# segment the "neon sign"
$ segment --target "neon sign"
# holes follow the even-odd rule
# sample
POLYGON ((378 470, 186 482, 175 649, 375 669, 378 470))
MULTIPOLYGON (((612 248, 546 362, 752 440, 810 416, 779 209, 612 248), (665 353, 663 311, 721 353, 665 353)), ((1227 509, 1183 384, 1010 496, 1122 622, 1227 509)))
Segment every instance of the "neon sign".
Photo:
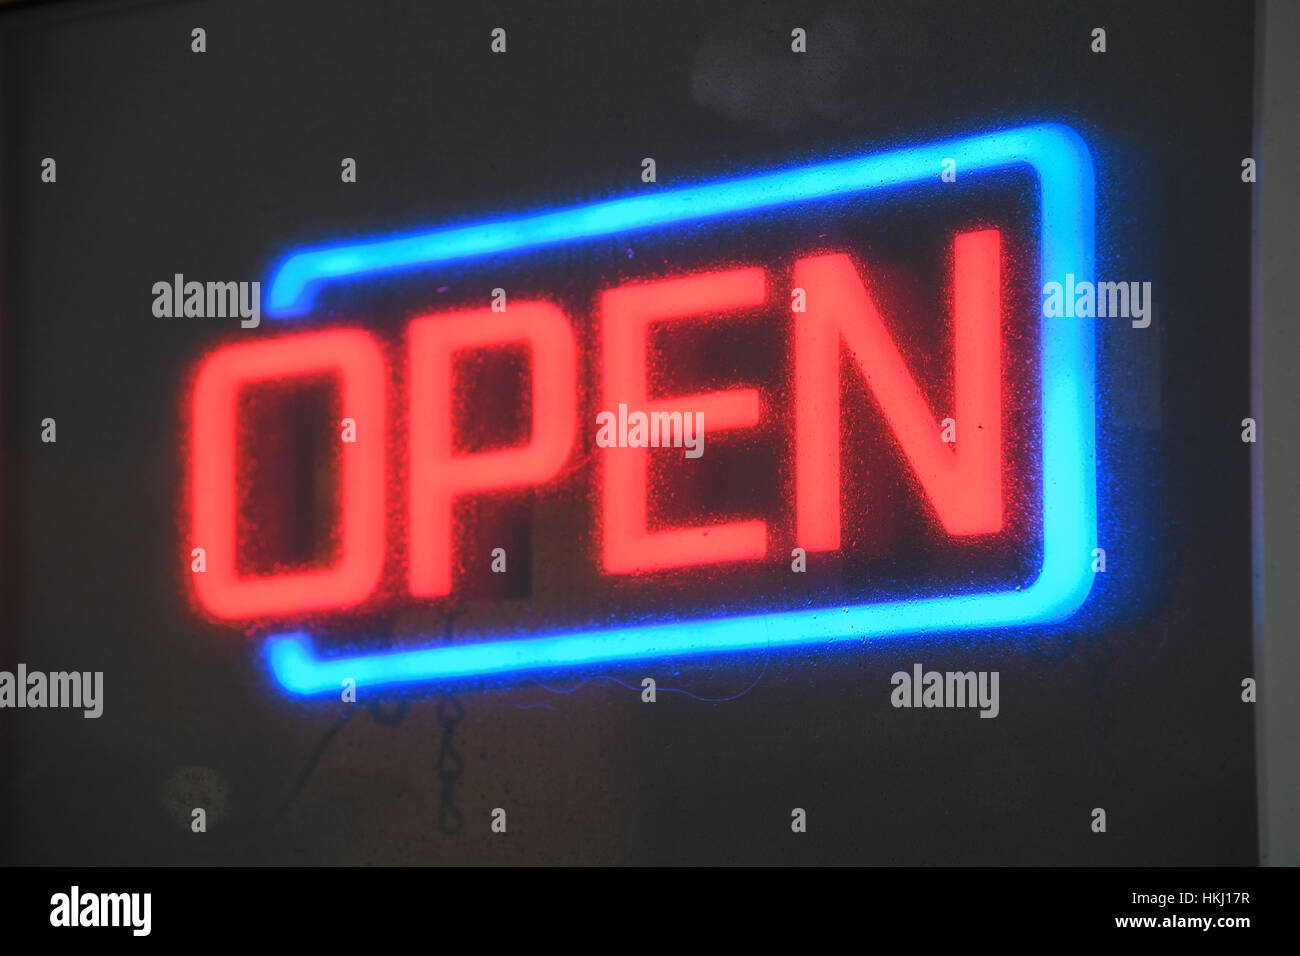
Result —
MULTIPOLYGON (((699 412, 710 439, 759 430, 777 414, 792 417, 794 544, 810 555, 840 550, 846 501, 841 484, 842 393, 846 375, 864 381, 939 530, 957 540, 1000 532, 1005 524, 1002 327, 1003 237, 996 227, 961 230, 951 237, 952 389, 945 403, 964 430, 955 445, 941 441, 938 415, 895 343, 854 249, 797 257, 786 289, 762 266, 716 268, 603 288, 587 315, 574 315, 542 294, 511 303, 507 310, 449 309, 416 315, 396 349, 362 329, 293 330, 285 336, 222 347, 202 361, 193 384, 190 477, 191 538, 208 553, 207 571, 194 576, 196 600, 214 617, 258 624, 351 608, 372 600, 399 539, 405 599, 435 602, 457 591, 455 505, 467 498, 527 488, 544 495, 573 464, 577 435, 591 417, 579 399, 587 382, 602 408, 699 412), (249 387, 297 379, 325 381, 358 434, 338 448, 335 545, 330 560, 316 567, 254 574, 240 568, 239 399, 249 387), (736 385, 664 397, 652 389, 650 330, 679 322, 754 323, 791 321, 792 409, 765 408, 758 390, 736 385), (457 356, 509 347, 524 355, 529 374, 526 432, 508 444, 470 451, 457 445, 454 424, 457 356), (388 495, 399 486, 405 534, 390 526, 388 495), (575 330, 585 322, 599 331, 597 354, 581 348, 575 330), (796 289, 807 303, 800 313, 783 306, 796 289)), ((605 662, 700 656, 883 636, 996 628, 1062 620, 1082 606, 1093 584, 1089 560, 1096 543, 1096 483, 1092 320, 1051 321, 1037 316, 1041 560, 1028 585, 822 606, 678 616, 605 626, 543 631, 525 637, 484 634, 453 644, 346 654, 323 651, 305 630, 274 630, 264 646, 271 675, 296 696, 335 693, 346 678, 374 688, 563 669, 605 662)), ((1093 275, 1093 173, 1088 151, 1076 133, 1057 125, 1040 125, 513 218, 296 252, 281 261, 270 284, 268 311, 280 320, 304 320, 325 287, 417 268, 453 268, 487 259, 705 221, 751 217, 765 210, 848 196, 869 210, 875 197, 934 179, 948 158, 969 175, 1025 166, 1038 181, 1038 263, 1043 277, 1093 275)), ((658 494, 646 447, 609 447, 594 456, 599 573, 618 577, 762 561, 771 555, 770 529, 762 518, 728 516, 652 527, 648 508, 658 494)))

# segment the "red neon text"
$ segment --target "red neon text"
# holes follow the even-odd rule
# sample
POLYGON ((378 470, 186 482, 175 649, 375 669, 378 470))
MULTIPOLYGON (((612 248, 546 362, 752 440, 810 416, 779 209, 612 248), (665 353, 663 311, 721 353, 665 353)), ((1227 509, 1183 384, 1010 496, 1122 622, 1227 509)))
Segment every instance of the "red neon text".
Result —
MULTIPOLYGON (((215 617, 243 619, 349 606, 365 601, 379 584, 384 565, 386 494, 385 448, 386 368, 378 343, 363 330, 334 330, 224 347, 202 362, 194 387, 192 411, 191 507, 193 546, 207 550, 207 571, 195 575, 197 599, 215 617), (329 568, 258 576, 238 574, 236 557, 239 490, 236 455, 239 392, 256 384, 325 374, 337 385, 344 414, 358 422, 356 442, 340 443, 339 556, 329 568)), ((952 315, 954 384, 950 412, 962 429, 955 444, 941 439, 941 417, 928 404, 881 318, 859 268, 848 255, 818 255, 796 261, 792 284, 805 292, 806 312, 793 312, 795 454, 795 543, 809 551, 833 551, 841 547, 841 365, 845 355, 865 382, 939 526, 952 537, 993 533, 1003 528, 1002 465, 1000 235, 995 229, 955 237, 952 315)), ((409 472, 406 499, 409 546, 406 586, 412 596, 435 599, 454 592, 456 502, 478 495, 547 487, 572 463, 578 430, 579 350, 570 320, 554 303, 513 303, 505 313, 482 309, 425 315, 412 321, 408 335, 406 417, 409 472), (531 369, 531 413, 527 439, 514 446, 469 452, 454 447, 454 365, 459 355, 504 347, 522 348, 531 369)), ((747 323, 771 313, 775 299, 763 268, 745 268, 617 287, 599 296, 600 357, 596 380, 605 409, 626 405, 649 412, 681 407, 700 412, 710 432, 761 428, 770 416, 755 388, 738 388, 667 398, 650 396, 648 330, 684 322, 747 323)), ((649 531, 646 518, 652 495, 646 448, 598 448, 600 559, 605 573, 617 574, 761 559, 768 551, 768 526, 763 520, 719 521, 649 531)))

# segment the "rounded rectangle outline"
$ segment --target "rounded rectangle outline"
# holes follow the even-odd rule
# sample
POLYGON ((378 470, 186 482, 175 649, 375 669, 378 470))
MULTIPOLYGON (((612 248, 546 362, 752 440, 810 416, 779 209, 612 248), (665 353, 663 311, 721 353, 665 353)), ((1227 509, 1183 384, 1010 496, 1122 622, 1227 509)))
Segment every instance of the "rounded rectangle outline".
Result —
MULTIPOLYGON (((1097 541, 1094 322, 1092 318, 1043 319, 1040 337, 1044 564, 1029 587, 920 599, 688 619, 515 638, 490 638, 419 648, 321 657, 306 632, 282 633, 267 637, 263 650, 272 679, 288 693, 303 697, 339 691, 345 678, 367 687, 389 687, 561 669, 601 663, 695 656, 873 638, 1051 623, 1069 618, 1085 601, 1093 586, 1092 553, 1097 541)), ((896 187, 937 178, 949 158, 963 175, 1019 165, 1031 167, 1040 182, 1040 263, 1044 283, 1072 273, 1078 282, 1094 280, 1095 186, 1092 157, 1082 138, 1067 126, 1048 122, 878 153, 515 217, 374 240, 318 246, 289 254, 273 272, 267 310, 274 319, 306 315, 322 285, 414 268, 519 252, 695 221, 742 215, 778 206, 896 187)))

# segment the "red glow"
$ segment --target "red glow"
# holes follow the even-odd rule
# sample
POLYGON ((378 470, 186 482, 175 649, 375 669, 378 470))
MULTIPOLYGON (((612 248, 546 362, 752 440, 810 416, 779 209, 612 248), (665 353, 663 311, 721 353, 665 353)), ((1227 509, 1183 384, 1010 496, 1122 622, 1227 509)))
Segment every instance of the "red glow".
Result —
POLYGON ((448 594, 452 590, 453 540, 453 508, 456 497, 540 484, 556 476, 568 458, 574 442, 577 398, 576 345, 570 324, 559 308, 547 302, 511 304, 505 313, 484 309, 434 315, 412 321, 409 334, 410 364, 410 532, 409 589, 414 596, 431 597, 448 594), (453 360, 455 353, 522 343, 527 348, 532 367, 532 431, 526 444, 474 453, 457 453, 453 441, 453 360))
MULTIPOLYGON (((616 288, 605 292, 602 298, 603 348, 603 399, 605 410, 616 410, 620 403, 644 412, 685 410, 702 413, 704 430, 710 437, 724 430, 756 426, 761 416, 757 390, 739 389, 651 401, 647 393, 647 328, 653 323, 706 315, 714 321, 732 321, 741 316, 718 317, 711 313, 759 307, 766 301, 764 270, 752 268, 616 288)), ((647 531, 648 453, 646 448, 612 447, 599 450, 602 471, 603 566, 607 572, 616 573, 759 558, 766 552, 766 524, 761 520, 653 531, 647 531)))
POLYGON ((384 548, 385 367, 380 351, 368 334, 360 331, 326 331, 261 343, 232 345, 214 352, 200 367, 193 394, 192 441, 192 498, 193 546, 206 550, 206 572, 194 574, 197 597, 209 612, 221 618, 243 618, 349 605, 361 602, 374 590, 382 571, 384 548), (343 416, 356 420, 356 443, 339 441, 342 464, 341 513, 338 524, 341 555, 333 568, 256 577, 241 577, 236 570, 238 490, 236 466, 238 393, 250 384, 323 373, 337 376, 341 389, 343 416))
POLYGON ((988 230, 957 235, 954 242, 954 413, 935 417, 903 361, 849 256, 840 254, 801 259, 794 269, 794 285, 807 291, 807 313, 795 315, 796 515, 798 545, 810 551, 837 550, 841 543, 840 370, 842 341, 863 375, 940 522, 950 535, 972 535, 998 531, 1002 527, 1001 454, 999 231, 988 230), (940 418, 951 417, 956 421, 956 443, 950 446, 941 441, 940 418))
MULTIPOLYGON (((366 332, 335 330, 229 346, 212 353, 199 368, 193 394, 191 482, 192 546, 205 548, 207 569, 194 575, 198 601, 216 617, 244 619, 354 606, 373 595, 386 565, 397 581, 385 580, 385 593, 398 589, 404 572, 411 597, 428 600, 449 596, 456 588, 457 549, 486 558, 493 542, 468 540, 457 522, 457 505, 470 497, 544 487, 562 474, 575 447, 581 395, 591 395, 596 408, 582 418, 596 427, 596 411, 700 415, 708 444, 730 430, 778 425, 763 413, 758 389, 738 386, 688 395, 649 394, 660 370, 655 346, 660 335, 687 342, 702 329, 681 322, 707 323, 709 336, 738 322, 792 320, 792 404, 795 543, 813 553, 841 549, 843 509, 841 431, 855 426, 844 422, 841 369, 850 355, 934 517, 934 527, 954 537, 987 534, 1003 530, 1002 447, 1001 236, 994 228, 954 237, 952 323, 952 410, 933 410, 890 334, 852 257, 841 253, 797 259, 792 284, 803 290, 806 312, 787 313, 768 301, 767 271, 761 268, 716 271, 607 289, 599 297, 600 354, 584 352, 562 308, 545 301, 511 303, 507 312, 484 308, 427 315, 411 321, 407 337, 407 487, 390 491, 385 471, 387 370, 378 345, 366 332), (253 516, 239 514, 249 484, 266 484, 240 467, 239 436, 254 424, 237 421, 247 388, 326 375, 339 391, 342 416, 356 420, 356 443, 339 441, 340 481, 333 565, 258 575, 236 559, 241 533, 248 535, 253 516), (502 408, 502 421, 458 391, 466 357, 503 349, 521 353, 529 373, 530 409, 502 408), (408 506, 407 557, 403 573, 397 535, 388 561, 387 504, 401 495, 408 506), (522 421, 524 427, 486 448, 478 440, 522 421), (955 418, 956 443, 942 441, 942 418, 955 418), (586 382, 599 382, 599 395, 583 389, 586 382), (467 420, 476 443, 463 443, 467 420)), ((781 517, 755 520, 734 503, 726 513, 681 517, 688 495, 679 495, 661 528, 652 497, 678 490, 652 475, 650 447, 607 447, 598 439, 594 455, 600 569, 616 575, 762 559, 767 554, 768 520, 784 529, 781 517)), ((771 435, 757 435, 755 461, 766 462, 771 435)), ((654 455, 684 457, 682 448, 660 449, 654 455)), ((693 466, 672 464, 673 480, 693 466)), ((498 405, 515 404, 513 389, 498 405)))

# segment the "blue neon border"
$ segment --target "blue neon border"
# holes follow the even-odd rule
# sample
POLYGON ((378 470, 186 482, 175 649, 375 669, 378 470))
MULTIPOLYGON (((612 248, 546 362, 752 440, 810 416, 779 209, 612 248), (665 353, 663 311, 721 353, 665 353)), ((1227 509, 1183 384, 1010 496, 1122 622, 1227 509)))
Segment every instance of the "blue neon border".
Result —
MULTIPOLYGON (((1068 618, 1085 602, 1094 582, 1090 559, 1097 540, 1094 322, 1089 318, 1044 320, 1040 336, 1042 393, 1043 567, 1029 587, 944 597, 684 620, 329 657, 317 656, 310 635, 300 632, 269 636, 263 648, 272 677, 286 692, 303 697, 338 691, 349 677, 360 687, 389 687, 570 668, 599 663, 697 656, 771 647, 785 648, 843 640, 1050 623, 1068 618)), ((526 215, 375 240, 325 245, 294 252, 282 259, 271 279, 267 310, 272 319, 307 316, 320 289, 326 284, 629 233, 937 179, 944 159, 952 158, 962 175, 1023 164, 1035 170, 1040 183, 1042 281, 1094 280, 1094 172, 1091 154, 1079 134, 1061 124, 1038 124, 857 157, 526 215)))

